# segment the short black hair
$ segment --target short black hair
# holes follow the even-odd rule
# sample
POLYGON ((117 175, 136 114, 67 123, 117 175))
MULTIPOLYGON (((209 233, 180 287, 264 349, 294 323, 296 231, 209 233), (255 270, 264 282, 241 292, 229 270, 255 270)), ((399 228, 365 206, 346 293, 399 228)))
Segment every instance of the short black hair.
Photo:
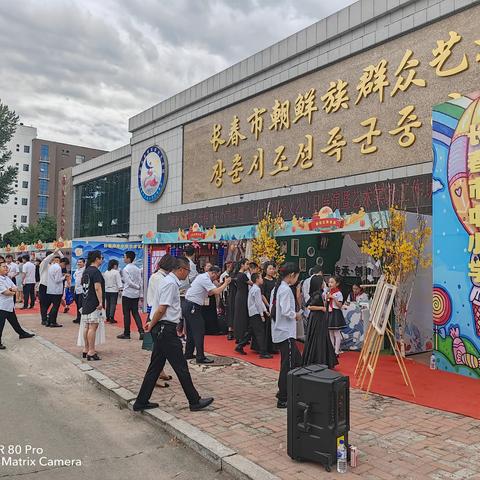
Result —
POLYGON ((23 258, 27 261, 31 260, 30 259, 30 256, 28 254, 24 254, 26 255, 23 255, 23 258))
POLYGON ((87 258, 87 265, 89 266, 98 259, 101 259, 102 257, 101 251, 99 250, 93 250, 89 252, 87 258))
POLYGON ((260 266, 257 263, 252 261, 253 262, 249 262, 249 267, 252 268, 257 268, 260 266))
POLYGON ((221 273, 221 270, 219 266, 214 265, 209 269, 209 273, 210 272, 214 273, 218 275, 221 273))
POLYGON ((251 275, 251 279, 252 283, 255 283, 258 278, 261 278, 261 274, 259 273, 254 273, 251 275))
POLYGON ((195 249, 193 245, 187 245, 184 249, 184 253, 189 256, 191 256, 195 254, 195 249))
POLYGON ((161 269, 167 272, 171 272, 173 269, 175 265, 175 257, 169 254, 165 254, 167 255, 162 256, 158 264, 158 269, 161 269))
POLYGON ((178 270, 181 268, 188 268, 189 266, 189 260, 184 257, 175 257, 175 262, 174 262, 172 270, 178 270))
POLYGON ((318 265, 314 265, 316 266, 312 267, 311 271, 312 275, 314 275, 318 274, 322 272, 322 267, 318 265))
POLYGON ((62 258, 61 258, 60 262, 66 264, 64 265, 69 265, 70 263, 69 259, 65 257, 64 257, 62 258))
POLYGON ((119 265, 119 264, 118 260, 114 259, 110 259, 108 263, 108 268, 107 266, 108 271, 112 270, 114 267, 119 265))
POLYGON ((131 251, 126 251, 124 255, 125 255, 125 257, 129 259, 133 264, 134 261, 136 256, 135 252, 131 251))
POLYGON ((81 257, 77 259, 77 263, 79 261, 81 261, 85 262, 85 258, 81 257))
MULTIPOLYGON (((5 258, 7 258, 5 259, 11 258, 13 261, 13 256, 11 254, 7 254, 5 258)), ((0 256, 0 258, 4 258, 3 256, 0 256)))

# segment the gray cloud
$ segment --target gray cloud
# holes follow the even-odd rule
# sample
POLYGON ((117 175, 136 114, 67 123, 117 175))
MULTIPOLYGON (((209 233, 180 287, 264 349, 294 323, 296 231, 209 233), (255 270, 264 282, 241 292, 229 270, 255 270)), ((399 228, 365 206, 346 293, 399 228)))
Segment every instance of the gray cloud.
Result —
POLYGON ((292 0, 179 0, 173 2, 160 2, 156 0, 43 0, 3 0, 0 21, 0 98, 19 113, 23 122, 38 127, 40 137, 111 150, 129 141, 127 126, 128 118, 174 94, 353 2, 349 0, 330 2, 311 0, 296 2, 292 0))

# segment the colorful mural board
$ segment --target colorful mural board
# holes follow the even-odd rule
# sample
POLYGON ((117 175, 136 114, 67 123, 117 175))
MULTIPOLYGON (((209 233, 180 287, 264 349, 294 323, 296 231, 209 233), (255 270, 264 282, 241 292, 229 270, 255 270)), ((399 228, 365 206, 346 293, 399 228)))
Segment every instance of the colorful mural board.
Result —
MULTIPOLYGON (((314 213, 310 219, 298 218, 294 216, 291 221, 285 221, 282 229, 277 233, 276 237, 294 236, 338 232, 337 233, 369 230, 371 228, 387 228, 388 212, 378 212, 366 213, 362 208, 358 213, 346 214, 341 214, 339 210, 334 211, 329 207, 324 207, 314 213)), ((147 232, 143 237, 143 244, 164 244, 187 243, 196 241, 211 242, 222 242, 251 239, 256 237, 257 225, 252 225, 221 228, 212 227, 207 229, 195 222, 187 231, 180 229, 176 232, 147 232)))
POLYGON ((433 211, 433 300, 434 348, 438 368, 480 379, 480 103, 480 91, 473 94, 450 100, 434 107, 432 117, 434 162, 432 195, 433 211))
POLYGON ((112 242, 108 241, 102 242, 94 242, 73 240, 72 245, 72 272, 76 270, 76 266, 78 258, 87 258, 89 252, 95 250, 100 250, 104 259, 100 269, 101 273, 107 270, 109 260, 114 259, 119 261, 119 269, 123 269, 125 265, 123 257, 126 251, 131 250, 135 252, 136 256, 134 263, 143 271, 144 265, 144 250, 143 245, 139 242, 112 242))

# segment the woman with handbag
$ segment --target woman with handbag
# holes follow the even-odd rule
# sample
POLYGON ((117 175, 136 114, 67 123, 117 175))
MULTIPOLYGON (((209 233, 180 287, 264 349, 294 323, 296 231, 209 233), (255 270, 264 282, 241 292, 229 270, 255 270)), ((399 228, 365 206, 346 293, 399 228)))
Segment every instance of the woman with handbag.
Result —
POLYGON ((94 250, 88 253, 87 261, 87 265, 82 277, 83 293, 81 321, 77 343, 78 346, 83 346, 83 357, 90 361, 96 361, 101 360, 96 351, 96 345, 105 343, 105 314, 104 310, 105 288, 105 282, 99 268, 103 260, 100 250, 94 250))

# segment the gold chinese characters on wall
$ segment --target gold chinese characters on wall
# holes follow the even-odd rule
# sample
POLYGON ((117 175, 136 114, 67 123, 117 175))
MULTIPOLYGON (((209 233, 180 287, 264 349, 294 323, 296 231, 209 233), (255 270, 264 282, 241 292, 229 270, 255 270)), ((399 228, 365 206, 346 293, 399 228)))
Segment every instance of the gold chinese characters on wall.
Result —
POLYGON ((184 148, 183 199, 184 203, 270 189, 427 162, 431 160, 431 106, 447 100, 450 94, 471 92, 480 89, 480 34, 474 22, 480 7, 475 7, 417 31, 257 95, 246 86, 250 98, 187 125, 184 129, 184 148))

